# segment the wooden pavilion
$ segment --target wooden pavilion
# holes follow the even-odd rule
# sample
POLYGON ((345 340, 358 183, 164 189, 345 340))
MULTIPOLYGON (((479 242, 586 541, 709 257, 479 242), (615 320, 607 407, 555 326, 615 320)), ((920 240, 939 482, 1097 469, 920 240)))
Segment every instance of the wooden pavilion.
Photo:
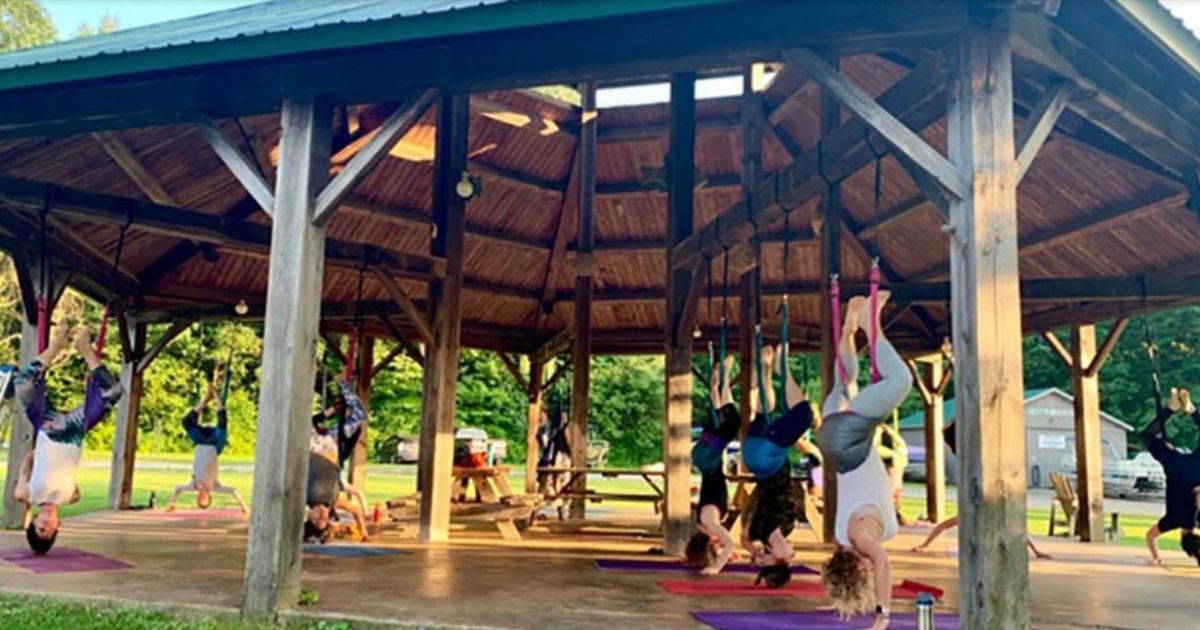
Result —
MULTIPOLYGON (((586 436, 591 353, 666 353, 666 550, 680 552, 688 532, 693 329, 714 331, 723 315, 700 298, 709 281, 730 292, 744 362, 753 322, 778 337, 777 305, 788 296, 792 347, 821 352, 830 375, 829 278, 838 273, 845 292, 863 290, 874 257, 893 298, 887 333, 918 364, 927 405, 931 516, 944 515, 941 451, 942 347, 952 340, 961 469, 958 500, 963 532, 959 608, 965 628, 1028 627, 1021 334, 1071 326, 1070 347, 1051 339, 1075 376, 1082 539, 1103 534, 1097 375, 1123 324, 1098 345, 1094 322, 1195 301, 1200 260, 1196 167, 1200 152, 1200 42, 1153 1, 1014 0, 819 3, 715 0, 560 3, 525 0, 435 0, 298 3, 278 1, 0 56, 0 242, 16 259, 27 316, 21 358, 36 351, 36 304, 70 286, 118 306, 126 398, 118 414, 110 503, 128 506, 142 372, 166 343, 197 319, 240 318, 266 322, 245 611, 261 615, 292 604, 298 589, 306 434, 319 335, 361 328, 363 387, 369 391, 372 337, 393 338, 426 369, 421 433, 422 537, 436 543, 448 536, 450 467, 458 351, 464 345, 529 356, 530 419, 537 419, 547 360, 569 351, 573 361, 573 431, 586 436), (596 108, 597 88, 669 81, 670 104, 596 108), (741 76, 741 95, 697 100, 697 80, 741 76), (529 88, 553 84, 576 85, 582 102, 569 104, 529 88), (151 323, 171 323, 161 339, 146 338, 151 323)), ((30 444, 27 429, 11 443, 4 521, 17 523, 11 474, 30 444)))

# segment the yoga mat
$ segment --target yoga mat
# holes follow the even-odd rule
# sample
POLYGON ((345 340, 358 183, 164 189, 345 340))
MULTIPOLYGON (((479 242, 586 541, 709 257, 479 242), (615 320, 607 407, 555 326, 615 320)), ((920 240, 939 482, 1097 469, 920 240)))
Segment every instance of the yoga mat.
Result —
POLYGON ((111 558, 67 547, 55 547, 42 557, 26 549, 7 549, 0 551, 0 559, 37 574, 113 570, 132 568, 130 564, 111 558))
MULTIPOLYGON (((663 561, 628 559, 608 559, 602 558, 594 561, 598 570, 606 571, 677 572, 698 573, 697 570, 678 561, 663 561)), ((757 575, 759 568, 748 564, 729 564, 723 570, 722 574, 742 574, 757 575)), ((804 565, 792 565, 792 575, 817 575, 816 571, 804 565)))
POLYGON ((362 545, 325 545, 307 544, 303 547, 305 552, 334 557, 345 558, 386 556, 391 555, 410 555, 407 551, 396 549, 362 545))
MULTIPOLYGON (((861 616, 845 621, 838 619, 837 614, 831 611, 813 611, 811 612, 693 612, 693 618, 717 630, 791 630, 802 628, 809 630, 838 630, 848 628, 863 628, 873 620, 873 616, 861 616)), ((917 626, 915 613, 893 613, 888 630, 915 630, 917 626)), ((938 630, 958 630, 960 624, 956 614, 935 614, 935 624, 938 630)))
POLYGON ((247 518, 241 511, 235 508, 228 509, 214 509, 202 510, 198 509, 184 510, 178 510, 169 513, 167 512, 147 511, 146 514, 154 518, 172 521, 202 520, 215 519, 242 519, 247 518))
MULTIPOLYGON (((826 597, 825 587, 821 582, 800 581, 794 580, 784 587, 777 589, 770 589, 760 585, 756 587, 751 581, 712 579, 714 580, 659 580, 657 584, 671 594, 697 596, 790 596, 811 599, 818 599, 826 597)), ((906 580, 900 584, 893 586, 893 598, 911 600, 916 599, 920 592, 926 592, 939 600, 945 592, 935 587, 906 580)))

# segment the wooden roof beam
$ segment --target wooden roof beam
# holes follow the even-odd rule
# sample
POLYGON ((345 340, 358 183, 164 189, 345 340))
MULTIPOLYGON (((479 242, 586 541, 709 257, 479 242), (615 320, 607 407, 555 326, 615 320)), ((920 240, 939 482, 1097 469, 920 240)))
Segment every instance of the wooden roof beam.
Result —
POLYGON ((371 137, 340 172, 327 184, 317 197, 314 212, 313 223, 319 226, 327 224, 342 201, 372 170, 382 160, 387 157, 392 146, 411 130, 427 109, 438 97, 438 90, 430 88, 419 92, 408 99, 399 107, 376 129, 370 132, 371 137))
MULTIPOLYGON (((52 214, 60 216, 69 216, 88 222, 120 226, 132 218, 132 229, 171 237, 214 243, 236 250, 263 252, 269 250, 271 227, 260 224, 215 216, 195 211, 26 180, 0 177, 0 200, 30 212, 38 212, 46 199, 52 199, 52 214)), ((394 271, 424 277, 434 277, 445 273, 445 260, 424 255, 395 252, 383 248, 330 239, 326 239, 326 254, 329 264, 361 267, 364 261, 385 265, 394 271)))
POLYGON ((536 363, 545 363, 550 359, 564 352, 570 347, 574 340, 577 332, 575 327, 571 325, 556 333, 530 354, 531 360, 536 363))
POLYGON ((268 215, 272 215, 274 208, 274 193, 272 185, 267 181, 256 165, 231 143, 215 122, 209 119, 202 119, 196 126, 197 130, 250 196, 254 198, 268 215))
MULTIPOLYGON (((858 118, 852 118, 825 135, 819 143, 823 150, 806 152, 788 166, 763 178, 757 187, 755 198, 762 200, 753 208, 748 208, 743 200, 734 204, 722 214, 721 221, 712 223, 691 236, 676 247, 675 264, 684 266, 705 255, 715 256, 722 250, 722 244, 731 246, 745 241, 753 235, 753 224, 766 225, 783 217, 782 203, 796 205, 822 193, 826 184, 820 173, 834 180, 844 179, 873 160, 874 156, 864 144, 866 124, 858 118)), ((879 97, 877 103, 908 125, 919 130, 943 117, 945 112, 945 63, 942 55, 934 55, 896 83, 879 97)))
POLYGON ((138 188, 152 201, 159 204, 175 206, 179 205, 174 198, 161 184, 158 180, 136 156, 130 148, 113 132, 96 132, 91 135, 96 141, 138 188))
POLYGON ((795 49, 783 52, 785 59, 804 68, 815 80, 837 97, 839 101, 865 121, 870 127, 886 139, 896 151, 915 163, 943 189, 958 198, 963 198, 965 185, 959 173, 946 157, 928 145, 924 140, 817 54, 807 49, 795 49))
POLYGON ((422 342, 428 345, 433 343, 434 335, 431 327, 425 316, 394 279, 386 270, 379 268, 373 268, 372 273, 396 303, 402 312, 416 331, 422 342))
POLYGON ((1047 89, 1019 130, 1016 142, 1017 158, 1017 176, 1018 182, 1024 177, 1042 147, 1052 132, 1058 119, 1074 95, 1074 85, 1067 81, 1061 81, 1047 89))

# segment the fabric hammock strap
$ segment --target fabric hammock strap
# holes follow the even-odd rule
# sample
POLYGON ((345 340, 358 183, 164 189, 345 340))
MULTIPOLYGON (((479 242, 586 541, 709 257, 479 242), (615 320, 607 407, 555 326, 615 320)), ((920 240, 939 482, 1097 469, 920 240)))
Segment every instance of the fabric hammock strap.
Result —
POLYGON ((872 381, 874 383, 879 381, 881 377, 878 367, 877 356, 877 346, 879 334, 879 319, 873 315, 878 312, 878 298, 880 279, 880 271, 877 258, 872 264, 870 272, 869 307, 872 313, 869 331, 869 353, 872 381))
POLYGON ((37 342, 38 354, 44 352, 48 344, 49 332, 49 307, 48 296, 51 291, 49 271, 49 259, 46 241, 48 215, 51 203, 51 187, 47 186, 44 193, 44 202, 39 214, 39 294, 36 301, 38 338, 37 342))
MULTIPOLYGON (((112 298, 110 297, 105 304, 95 345, 96 354, 102 357, 105 349, 109 318, 112 314, 112 298)), ((112 267, 112 272, 115 276, 119 270, 127 233, 133 221, 132 210, 127 215, 126 220, 119 230, 112 267)))
POLYGON ((345 366, 344 377, 347 382, 352 382, 355 377, 358 348, 362 331, 361 313, 365 276, 370 256, 370 249, 368 246, 364 251, 363 263, 359 270, 357 285, 353 325, 354 329, 349 340, 347 352, 347 361, 345 366))
POLYGON ((842 323, 840 302, 841 302, 839 278, 837 274, 832 274, 830 282, 831 305, 833 332, 833 343, 835 347, 834 354, 834 361, 838 376, 843 384, 847 383, 849 377, 847 369, 843 363, 840 353, 840 346, 842 323))
POLYGON ((1143 329, 1147 354, 1151 364, 1151 373, 1156 409, 1156 414, 1162 412, 1163 408, 1163 400, 1160 371, 1160 365, 1158 357, 1157 348, 1154 342, 1152 330, 1147 316, 1143 315, 1142 319, 1143 323, 1143 329))
POLYGON ((230 390, 232 362, 234 349, 231 344, 225 365, 221 394, 221 398, 222 406, 227 405, 230 390))

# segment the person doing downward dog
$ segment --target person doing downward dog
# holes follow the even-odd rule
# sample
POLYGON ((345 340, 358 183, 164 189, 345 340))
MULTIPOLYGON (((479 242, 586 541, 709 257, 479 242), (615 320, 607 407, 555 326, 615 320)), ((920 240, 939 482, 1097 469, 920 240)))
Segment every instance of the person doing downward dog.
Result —
POLYGON ((710 402, 717 411, 718 427, 705 427, 692 450, 692 462, 702 475, 697 515, 698 519, 698 530, 689 541, 686 550, 687 564, 700 570, 702 575, 717 575, 734 555, 733 539, 721 522, 728 511, 728 491, 724 468, 724 454, 727 447, 738 435, 741 427, 741 417, 733 398, 729 375, 735 357, 730 356, 725 359, 724 372, 725 378, 721 378, 721 364, 714 365, 710 389, 710 402))
POLYGON ((879 315, 890 294, 880 290, 874 310, 865 297, 855 297, 849 301, 838 347, 840 365, 835 371, 835 383, 823 406, 823 423, 817 439, 826 465, 834 466, 837 474, 835 532, 838 549, 823 568, 822 577, 835 609, 844 616, 867 612, 872 601, 870 575, 874 573, 875 608, 876 618, 872 630, 888 628, 891 599, 891 565, 883 544, 897 533, 898 525, 893 498, 893 484, 875 444, 876 431, 908 394, 912 386, 911 376, 906 364, 883 334, 879 322, 879 315), (858 369, 855 335, 858 330, 871 330, 872 325, 879 332, 876 348, 878 381, 858 393, 856 380, 858 369))
POLYGON ((1194 532, 1198 525, 1198 507, 1200 488, 1200 450, 1189 451, 1171 443, 1166 438, 1166 422, 1177 412, 1185 412, 1200 428, 1200 412, 1192 402, 1188 391, 1172 388, 1168 406, 1160 411, 1154 421, 1143 430, 1142 437, 1149 452, 1163 467, 1166 479, 1165 503, 1166 512, 1146 534, 1146 543, 1151 556, 1151 564, 1162 565, 1156 540, 1163 534, 1178 529, 1182 530, 1181 549, 1200 564, 1200 537, 1194 532))
POLYGON ((15 394, 19 403, 23 405, 34 432, 34 447, 22 463, 15 490, 15 497, 30 506, 38 506, 39 512, 28 526, 26 533, 27 542, 35 554, 44 555, 51 549, 56 540, 59 527, 58 506, 79 502, 80 496, 76 478, 82 454, 82 443, 86 434, 102 420, 123 395, 123 388, 103 364, 92 343, 90 331, 86 326, 79 329, 74 338, 74 348, 87 364, 88 374, 84 402, 68 412, 59 412, 54 407, 46 390, 46 372, 69 343, 66 325, 60 327, 44 351, 20 372, 15 381, 15 394))
POLYGON ((216 386, 221 377, 219 371, 207 388, 201 401, 183 417, 182 425, 194 447, 192 479, 189 483, 176 486, 166 510, 172 512, 180 495, 189 491, 196 491, 196 506, 201 509, 206 509, 211 505, 213 492, 231 495, 243 513, 248 513, 248 509, 243 499, 235 488, 222 485, 218 480, 219 458, 228 442, 228 420, 226 408, 216 386), (216 402, 217 426, 202 426, 200 421, 208 404, 216 402))
POLYGON ((795 551, 787 539, 794 527, 798 510, 792 491, 791 469, 789 456, 802 435, 812 426, 814 414, 805 394, 796 384, 787 366, 783 364, 783 352, 767 346, 762 352, 761 364, 757 370, 757 388, 766 388, 757 396, 751 395, 753 409, 764 404, 759 399, 765 400, 766 411, 757 409, 743 445, 743 460, 756 479, 756 486, 748 502, 743 523, 742 543, 750 552, 755 563, 761 569, 755 584, 761 581, 771 588, 780 588, 791 580, 790 563, 795 551), (770 373, 773 365, 784 378, 787 409, 781 417, 771 420, 770 413, 776 403, 770 373))

